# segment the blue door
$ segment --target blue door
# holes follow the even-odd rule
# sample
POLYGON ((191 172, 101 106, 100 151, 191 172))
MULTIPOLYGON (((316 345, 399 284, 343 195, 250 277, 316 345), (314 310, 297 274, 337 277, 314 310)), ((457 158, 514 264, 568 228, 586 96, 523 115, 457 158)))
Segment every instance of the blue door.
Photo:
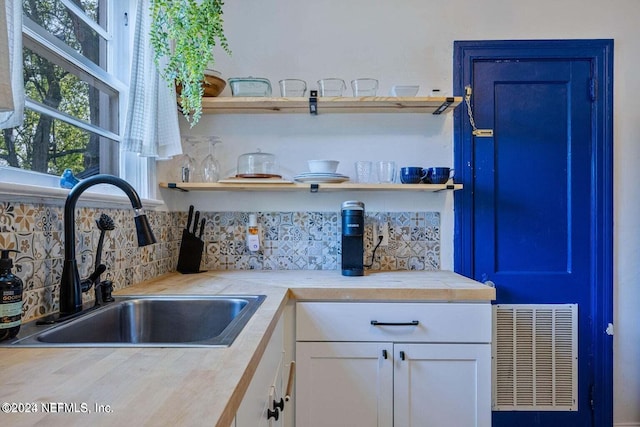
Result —
MULTIPOLYGON (((611 224, 612 189, 610 101, 611 69, 606 65, 612 50, 612 41, 456 42, 456 90, 463 94, 464 86, 471 86, 472 111, 477 128, 493 130, 493 136, 473 136, 466 106, 456 111, 456 175, 465 186, 462 194, 456 196, 456 271, 481 281, 496 284, 497 304, 577 304, 577 403, 572 409, 550 410, 544 405, 493 411, 493 426, 606 426, 612 423, 612 392, 611 337, 606 335, 607 323, 612 321, 611 224)), ((529 378, 524 375, 512 381, 525 381, 522 390, 527 390, 529 378)), ((527 347, 516 348, 512 352, 527 355, 527 347)))

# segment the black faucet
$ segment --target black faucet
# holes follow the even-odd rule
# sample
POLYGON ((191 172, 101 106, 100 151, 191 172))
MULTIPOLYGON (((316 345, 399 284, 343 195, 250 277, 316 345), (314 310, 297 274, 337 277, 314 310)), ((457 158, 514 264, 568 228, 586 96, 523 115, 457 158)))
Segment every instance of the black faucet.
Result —
POLYGON ((111 184, 121 189, 129 198, 135 213, 135 223, 137 231, 138 246, 145 246, 156 242, 147 218, 142 209, 142 204, 138 195, 133 187, 124 180, 112 175, 100 174, 82 180, 71 189, 66 200, 64 214, 65 258, 60 286, 60 316, 69 316, 82 311, 82 284, 78 271, 75 250, 75 208, 77 200, 86 189, 97 184, 111 184))

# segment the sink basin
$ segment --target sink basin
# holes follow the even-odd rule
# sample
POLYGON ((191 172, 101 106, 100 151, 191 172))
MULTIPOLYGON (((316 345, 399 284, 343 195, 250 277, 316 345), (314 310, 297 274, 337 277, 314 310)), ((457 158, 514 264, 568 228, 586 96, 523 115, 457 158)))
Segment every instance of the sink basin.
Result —
POLYGON ((239 334, 265 298, 262 294, 245 296, 137 296, 117 297, 116 301, 82 315, 76 318, 35 333, 23 339, 16 341, 11 345, 89 347, 103 346, 110 347, 196 347, 229 346, 239 334))

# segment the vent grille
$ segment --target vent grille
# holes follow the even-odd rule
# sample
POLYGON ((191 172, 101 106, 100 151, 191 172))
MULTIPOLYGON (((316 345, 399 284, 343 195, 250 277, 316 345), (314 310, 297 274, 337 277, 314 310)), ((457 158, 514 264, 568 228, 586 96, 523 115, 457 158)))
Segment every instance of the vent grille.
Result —
POLYGON ((493 410, 510 410, 577 411, 577 304, 560 304, 526 305, 494 305, 493 310, 494 325, 493 330, 493 410))

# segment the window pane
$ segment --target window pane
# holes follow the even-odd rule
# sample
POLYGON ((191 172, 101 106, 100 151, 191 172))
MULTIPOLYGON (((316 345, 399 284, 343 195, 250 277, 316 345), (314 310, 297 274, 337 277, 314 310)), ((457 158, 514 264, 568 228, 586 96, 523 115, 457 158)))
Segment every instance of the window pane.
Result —
MULTIPOLYGON (((25 48, 23 53, 24 59, 24 80, 26 97, 64 113, 112 132, 117 133, 118 129, 117 117, 118 97, 114 91, 104 92, 93 85, 97 85, 106 90, 110 89, 105 85, 94 80, 90 83, 82 80, 77 76, 57 65, 56 65, 29 49, 25 48)), ((89 74, 82 76, 88 79, 89 74)))
POLYGON ((101 22, 102 18, 107 14, 102 13, 101 8, 106 8, 106 1, 88 0, 70 0, 81 8, 87 16, 88 16, 94 21, 99 24, 106 29, 106 23, 101 22))
POLYGON ((117 144, 113 141, 64 122, 26 108, 24 124, 20 127, 11 129, 5 129, 0 140, 0 166, 9 166, 56 175, 61 175, 65 168, 71 168, 75 175, 81 178, 100 173, 100 148, 117 144))
MULTIPOLYGON (((36 1, 23 2, 23 13, 57 38, 96 64, 106 70, 106 41, 95 31, 81 19, 73 13, 58 0, 36 1)), ((87 0, 78 5, 89 16, 98 20, 100 15, 99 2, 95 0, 87 0)))

